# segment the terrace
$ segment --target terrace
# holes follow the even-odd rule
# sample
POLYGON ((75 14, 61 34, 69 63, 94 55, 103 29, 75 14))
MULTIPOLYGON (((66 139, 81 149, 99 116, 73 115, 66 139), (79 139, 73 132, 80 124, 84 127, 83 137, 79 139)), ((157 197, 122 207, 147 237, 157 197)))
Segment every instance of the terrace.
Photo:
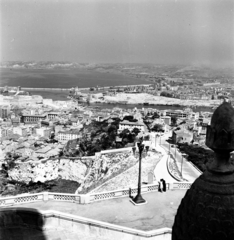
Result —
MULTIPOLYGON (((144 193, 144 199, 147 200, 147 204, 140 206, 133 205, 129 200, 129 191, 126 189, 109 192, 86 195, 69 194, 51 193, 25 194, 12 197, 1 198, 0 205, 1 203, 0 215, 1 221, 0 226, 4 234, 12 234, 8 233, 9 229, 13 230, 15 239, 25 239, 21 236, 28 236, 29 232, 33 237, 40 236, 38 239, 90 239, 100 239, 105 240, 109 239, 113 240, 126 239, 142 240, 148 238, 155 240, 167 240, 171 239, 171 230, 176 212, 181 200, 185 196, 186 189, 190 187, 191 183, 176 183, 166 185, 172 189, 162 193, 157 191, 157 185, 153 185, 141 188, 144 193), (89 198, 88 202, 85 201, 89 198)), ((132 189, 134 195, 138 189, 132 189)))

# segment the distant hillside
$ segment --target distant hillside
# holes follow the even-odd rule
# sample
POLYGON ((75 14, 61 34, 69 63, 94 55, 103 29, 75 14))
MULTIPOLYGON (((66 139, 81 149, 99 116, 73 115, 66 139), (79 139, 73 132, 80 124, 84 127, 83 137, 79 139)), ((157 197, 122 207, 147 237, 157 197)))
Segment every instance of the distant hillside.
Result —
POLYGON ((84 68, 89 66, 89 64, 81 64, 74 62, 55 62, 51 61, 43 62, 32 62, 14 61, 11 61, 7 62, 1 62, 0 65, 1 68, 5 68, 24 69, 63 69, 80 68, 84 68))

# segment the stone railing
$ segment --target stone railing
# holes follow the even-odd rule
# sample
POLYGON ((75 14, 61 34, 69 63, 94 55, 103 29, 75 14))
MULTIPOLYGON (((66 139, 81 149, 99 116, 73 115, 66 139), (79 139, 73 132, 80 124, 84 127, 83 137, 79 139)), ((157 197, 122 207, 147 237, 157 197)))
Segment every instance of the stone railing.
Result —
POLYGON ((42 193, 30 194, 24 194, 8 197, 4 197, 0 198, 0 207, 3 206, 10 206, 18 204, 28 203, 40 201, 47 201, 51 200, 58 201, 65 201, 81 203, 81 197, 80 195, 72 194, 55 193, 51 192, 40 192, 42 193))
MULTIPOLYGON (((44 192, 33 194, 24 194, 8 197, 4 197, 0 198, 0 207, 12 206, 14 205, 34 202, 43 201, 63 201, 72 202, 80 204, 87 204, 93 202, 111 199, 123 197, 128 197, 133 196, 137 194, 137 188, 129 188, 127 189, 121 189, 113 191, 97 193, 83 194, 68 194, 49 192, 44 192)), ((188 182, 177 182, 173 183, 166 183, 167 190, 172 190, 189 189, 192 183, 188 182)), ((158 191, 158 184, 151 184, 147 185, 143 185, 141 188, 141 193, 143 194, 155 191, 158 191)))
POLYGON ((167 169, 169 173, 174 179, 178 181, 182 181, 181 174, 179 170, 178 171, 178 167, 174 159, 171 155, 168 155, 167 162, 167 169))
MULTIPOLYGON (((103 200, 114 198, 124 197, 137 194, 137 187, 135 188, 121 189, 113 191, 104 192, 98 193, 92 193, 91 192, 89 201, 91 202, 103 200)), ((149 192, 156 191, 158 191, 158 183, 156 184, 141 185, 141 190, 142 194, 149 192)), ((167 184, 167 190, 171 189, 170 188, 170 184, 168 182, 167 184)))
POLYGON ((191 182, 176 182, 174 183, 173 184, 173 188, 171 189, 176 190, 181 190, 179 189, 183 190, 186 189, 190 189, 190 188, 192 184, 191 182))
POLYGON ((171 228, 163 228, 155 230, 148 231, 144 231, 130 228, 99 221, 82 217, 80 217, 53 211, 49 211, 43 214, 45 220, 53 219, 49 222, 55 227, 59 225, 69 227, 74 230, 72 231, 85 232, 89 237, 89 234, 94 236, 98 238, 100 235, 101 239, 111 239, 113 240, 126 239, 132 240, 137 239, 141 240, 148 238, 156 240, 171 240, 171 228))
POLYGON ((117 153, 132 152, 132 148, 131 147, 127 147, 125 148, 111 149, 107 150, 103 150, 99 152, 95 153, 95 155, 99 156, 105 154, 117 153))
MULTIPOLYGON (((61 232, 70 233, 74 236, 77 235, 76 239, 81 239, 79 235, 83 235, 87 239, 105 239, 120 240, 118 239, 132 240, 136 239, 141 240, 145 239, 160 240, 170 240, 172 230, 169 228, 163 228, 155 230, 147 231, 139 230, 117 225, 82 217, 64 213, 52 210, 46 211, 35 211, 34 209, 22 208, 13 208, 9 209, 7 208, 1 210, 1 215, 4 219, 4 215, 8 216, 9 211, 11 212, 17 211, 16 215, 12 214, 10 219, 8 217, 7 226, 12 227, 25 228, 25 226, 31 226, 35 228, 40 229, 44 232, 51 231, 51 229, 57 229, 58 234, 61 232), (30 217, 38 221, 29 222, 30 217)), ((12 235, 8 232, 8 236, 12 235)))

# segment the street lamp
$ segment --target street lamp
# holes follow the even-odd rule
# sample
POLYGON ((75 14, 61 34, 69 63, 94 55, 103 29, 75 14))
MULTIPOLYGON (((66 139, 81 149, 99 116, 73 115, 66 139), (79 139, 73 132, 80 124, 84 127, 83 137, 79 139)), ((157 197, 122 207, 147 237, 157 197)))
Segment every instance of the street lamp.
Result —
POLYGON ((182 175, 182 171, 183 161, 183 157, 186 157, 188 155, 186 154, 182 154, 181 167, 181 177, 184 177, 182 175))
POLYGON ((138 141, 137 145, 139 150, 139 166, 138 183, 138 189, 136 197, 129 201, 133 202, 134 205, 138 205, 145 204, 146 202, 141 195, 141 163, 142 153, 144 149, 144 144, 142 144, 143 139, 141 138, 139 143, 138 141))
POLYGON ((133 153, 135 157, 135 155, 136 147, 134 147, 136 146, 132 147, 133 153))
POLYGON ((145 148, 146 152, 147 154, 149 150, 149 146, 146 146, 145 148))
MULTIPOLYGON (((160 141, 159 145, 161 145, 161 139, 160 135, 158 134, 156 134, 155 137, 155 148, 156 146, 156 139, 158 139, 159 140, 158 138, 160 137, 160 141)), ((159 142, 159 141, 158 140, 158 142, 159 142)))

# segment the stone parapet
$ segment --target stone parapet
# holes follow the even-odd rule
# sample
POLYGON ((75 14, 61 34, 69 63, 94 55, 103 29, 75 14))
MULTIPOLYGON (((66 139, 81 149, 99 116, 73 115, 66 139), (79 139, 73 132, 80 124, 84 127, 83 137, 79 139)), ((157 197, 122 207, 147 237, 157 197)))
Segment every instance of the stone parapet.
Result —
MULTIPOLYGON (((98 201, 123 197, 129 197, 137 193, 137 186, 136 188, 132 188, 120 189, 113 191, 97 193, 85 194, 69 194, 50 192, 43 192, 35 194, 24 194, 8 197, 4 197, 0 198, 0 207, 4 207, 27 203, 41 201, 62 201, 73 202, 79 204, 86 204, 98 201)), ((189 189, 192 183, 186 182, 177 182, 173 183, 166 183, 167 190, 189 189)), ((149 184, 141 186, 141 191, 143 194, 155 191, 158 191, 158 184, 149 184)))
POLYGON ((66 232, 73 236, 71 239, 79 239, 74 234, 82 234, 88 238, 86 239, 119 240, 119 239, 126 240, 141 240, 145 239, 160 240, 171 240, 171 228, 161 228, 156 230, 146 231, 139 230, 112 224, 104 222, 82 217, 72 215, 52 210, 46 211, 35 211, 34 209, 20 208, 7 208, 1 210, 1 220, 0 227, 7 237, 11 237, 11 232, 7 231, 7 227, 11 227, 13 230, 15 226, 19 228, 21 227, 25 229, 26 227, 40 229, 45 234, 55 228, 58 233, 62 232, 66 232))

